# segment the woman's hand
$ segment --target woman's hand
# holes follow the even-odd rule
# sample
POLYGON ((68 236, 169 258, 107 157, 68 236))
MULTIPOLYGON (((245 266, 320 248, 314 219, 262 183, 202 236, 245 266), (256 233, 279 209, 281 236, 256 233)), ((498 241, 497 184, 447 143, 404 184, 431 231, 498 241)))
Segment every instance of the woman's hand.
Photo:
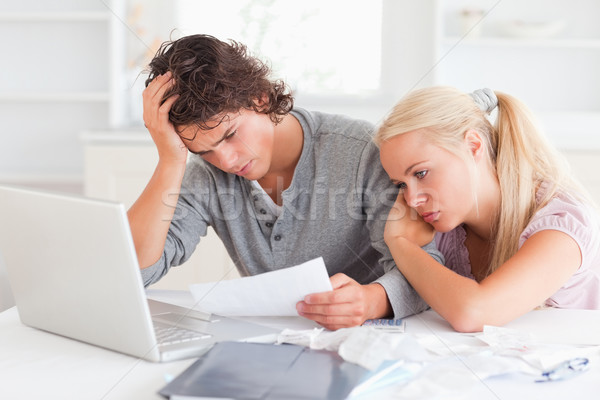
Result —
POLYGON ((403 194, 399 193, 395 203, 389 212, 387 221, 384 232, 384 239, 388 246, 397 238, 401 237, 405 238, 421 247, 429 243, 433 240, 435 232, 431 225, 423 221, 416 211, 410 208, 406 203, 403 194))
POLYGON ((185 164, 187 159, 187 147, 175 130, 174 126, 169 120, 169 112, 173 104, 180 95, 172 95, 163 102, 164 94, 175 84, 170 71, 162 75, 157 76, 148 86, 143 93, 143 119, 146 127, 150 133, 159 153, 159 158, 161 162, 185 164))

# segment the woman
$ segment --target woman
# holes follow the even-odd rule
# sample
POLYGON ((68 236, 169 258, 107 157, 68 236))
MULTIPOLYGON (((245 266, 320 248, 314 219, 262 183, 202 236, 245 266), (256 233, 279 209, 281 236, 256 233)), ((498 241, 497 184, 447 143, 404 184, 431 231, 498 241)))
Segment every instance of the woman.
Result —
MULTIPOLYGON (((368 319, 389 316, 401 317, 421 311, 427 307, 398 271, 383 239, 385 222, 397 192, 381 167, 378 150, 372 142, 373 126, 368 122, 292 108, 293 100, 284 83, 269 78, 270 70, 264 63, 248 54, 245 46, 235 42, 224 42, 208 35, 191 35, 163 45, 150 64, 150 74, 144 94, 144 121, 158 149, 159 161, 154 174, 143 193, 128 212, 133 237, 145 284, 157 281, 174 265, 179 265, 189 257, 209 225, 214 228, 242 276, 262 273, 299 264, 319 256, 323 257, 332 281, 333 292, 311 294, 297 305, 298 313, 331 329, 357 325, 368 319), (186 166, 188 151, 192 153, 186 166)), ((428 251, 438 254, 433 246, 428 251)))
POLYGON ((398 268, 429 305, 459 331, 480 331, 484 325, 501 325, 541 305, 557 307, 600 309, 600 222, 597 212, 585 193, 568 174, 566 165, 557 152, 550 147, 536 127, 528 109, 514 97, 486 89, 468 95, 448 87, 432 87, 410 93, 395 106, 376 134, 382 164, 394 184, 400 188, 397 205, 391 213, 384 235, 398 268), (436 230, 436 242, 446 261, 446 267, 427 256, 406 238, 406 224, 401 223, 405 203, 436 230), (495 127, 487 118, 494 109, 498 112, 495 127))

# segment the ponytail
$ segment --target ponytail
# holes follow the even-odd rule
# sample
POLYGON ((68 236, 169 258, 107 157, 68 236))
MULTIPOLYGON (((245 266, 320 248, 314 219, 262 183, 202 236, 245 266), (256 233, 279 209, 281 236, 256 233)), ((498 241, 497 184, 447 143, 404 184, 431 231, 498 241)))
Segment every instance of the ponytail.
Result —
POLYGON ((496 92, 498 100, 498 117, 492 137, 492 148, 496 150, 495 161, 501 196, 501 204, 496 223, 496 236, 489 265, 488 275, 514 255, 518 249, 520 236, 536 212, 545 206, 559 192, 583 192, 570 177, 568 164, 562 155, 550 145, 540 130, 532 113, 521 101, 507 94, 496 92), (543 183, 543 190, 539 190, 543 183))

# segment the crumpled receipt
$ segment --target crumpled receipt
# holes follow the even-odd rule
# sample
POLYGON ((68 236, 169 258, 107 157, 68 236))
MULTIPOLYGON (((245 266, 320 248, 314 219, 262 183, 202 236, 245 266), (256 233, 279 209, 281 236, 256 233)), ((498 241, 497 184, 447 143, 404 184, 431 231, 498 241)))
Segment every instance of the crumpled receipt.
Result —
POLYGON ((300 345, 320 350, 337 351, 344 360, 358 364, 370 370, 377 368, 384 360, 400 359, 419 362, 432 360, 434 356, 417 343, 413 336, 382 331, 369 327, 354 327, 340 329, 336 331, 327 331, 322 328, 316 328, 302 331, 285 329, 278 337, 277 343, 287 343, 300 345))

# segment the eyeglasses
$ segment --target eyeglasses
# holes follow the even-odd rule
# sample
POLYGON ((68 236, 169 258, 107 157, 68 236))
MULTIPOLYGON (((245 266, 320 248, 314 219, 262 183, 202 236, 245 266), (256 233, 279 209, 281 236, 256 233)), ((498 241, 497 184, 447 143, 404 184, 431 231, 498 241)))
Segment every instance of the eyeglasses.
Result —
POLYGON ((589 362, 588 358, 581 358, 581 357, 565 361, 559 364, 555 367, 546 371, 542 372, 542 378, 535 382, 546 382, 559 380, 571 378, 577 374, 582 372, 586 370, 589 366, 589 362))

